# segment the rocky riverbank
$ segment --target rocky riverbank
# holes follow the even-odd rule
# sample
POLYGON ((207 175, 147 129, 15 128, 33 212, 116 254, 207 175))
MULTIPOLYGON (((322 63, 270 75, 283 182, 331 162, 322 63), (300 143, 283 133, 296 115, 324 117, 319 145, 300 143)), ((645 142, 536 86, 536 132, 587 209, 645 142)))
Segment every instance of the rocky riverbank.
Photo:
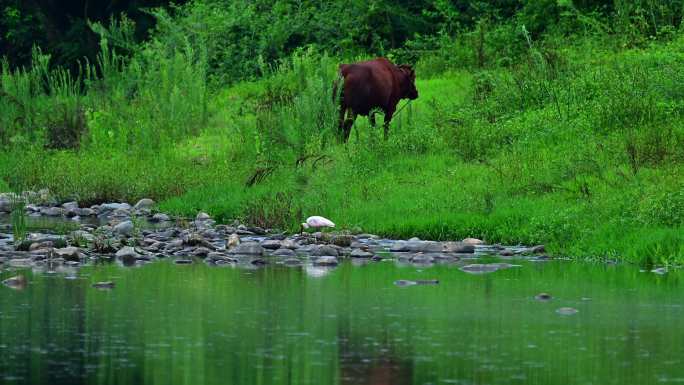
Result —
POLYGON ((238 223, 218 224, 207 213, 199 213, 194 219, 178 218, 154 211, 155 202, 150 199, 142 199, 134 205, 126 203, 108 203, 81 208, 77 202, 54 203, 46 192, 18 195, 0 194, 0 233, 0 265, 12 267, 44 267, 52 269, 61 266, 75 267, 100 261, 112 261, 127 266, 138 265, 169 258, 178 264, 204 263, 215 266, 257 267, 274 263, 292 266, 334 267, 347 257, 359 263, 389 259, 402 263, 425 267, 437 263, 460 263, 463 271, 475 274, 487 273, 513 266, 507 263, 487 264, 475 264, 466 262, 487 255, 509 258, 546 259, 543 246, 525 247, 506 247, 498 245, 487 245, 481 240, 470 238, 461 241, 441 242, 420 240, 416 238, 405 240, 388 240, 372 234, 353 234, 342 232, 321 232, 298 234, 288 234, 238 223), (30 232, 22 239, 14 239, 8 212, 21 207, 28 218, 50 218, 54 221, 67 223, 75 229, 63 234, 46 231, 30 232))

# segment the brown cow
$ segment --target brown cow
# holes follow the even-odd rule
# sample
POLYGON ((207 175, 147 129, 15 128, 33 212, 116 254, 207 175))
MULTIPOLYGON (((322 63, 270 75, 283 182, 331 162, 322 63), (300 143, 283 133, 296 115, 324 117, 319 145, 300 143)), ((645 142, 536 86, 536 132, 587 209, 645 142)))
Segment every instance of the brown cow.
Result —
POLYGON ((384 111, 384 137, 387 139, 390 122, 400 99, 408 99, 413 100, 418 98, 418 92, 415 86, 415 72, 409 65, 395 65, 385 58, 378 58, 373 60, 350 64, 341 64, 339 68, 340 75, 344 78, 344 83, 340 98, 340 107, 339 128, 343 133, 345 142, 348 140, 352 126, 357 115, 369 116, 371 124, 375 127, 375 121, 373 113, 374 108, 384 111))

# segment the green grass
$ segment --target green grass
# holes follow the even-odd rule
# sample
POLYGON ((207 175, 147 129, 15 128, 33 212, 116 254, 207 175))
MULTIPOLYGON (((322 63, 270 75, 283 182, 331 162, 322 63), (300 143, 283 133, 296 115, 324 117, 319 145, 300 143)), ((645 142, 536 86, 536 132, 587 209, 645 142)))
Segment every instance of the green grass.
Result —
MULTIPOLYGON (((373 129, 365 118, 358 118, 348 144, 340 144, 336 134, 337 113, 330 94, 338 60, 310 50, 298 53, 261 79, 210 92, 202 81, 203 63, 189 47, 152 64, 142 59, 126 65, 112 53, 103 52, 105 75, 78 97, 85 111, 87 133, 76 148, 44 150, 45 142, 10 144, 0 154, 0 177, 14 190, 47 187, 60 197, 88 203, 149 197, 159 201, 161 210, 191 216, 202 209, 224 222, 237 218, 256 225, 293 230, 306 215, 327 215, 342 228, 367 231, 393 237, 419 237, 433 239, 485 238, 488 242, 546 244, 550 253, 584 259, 615 259, 643 263, 681 263, 684 256, 684 152, 684 94, 681 90, 684 38, 646 48, 613 52, 586 40, 557 50, 532 47, 516 66, 478 71, 453 71, 416 82, 421 96, 393 119, 389 141, 382 141, 381 125, 373 129), (137 84, 138 90, 129 93, 127 84, 137 84)), ((13 85, 32 72, 13 74, 5 70, 5 84, 13 85)), ((42 95, 35 110, 48 109, 52 99, 42 95)), ((31 119, 38 128, 42 114, 37 112, 31 119)))

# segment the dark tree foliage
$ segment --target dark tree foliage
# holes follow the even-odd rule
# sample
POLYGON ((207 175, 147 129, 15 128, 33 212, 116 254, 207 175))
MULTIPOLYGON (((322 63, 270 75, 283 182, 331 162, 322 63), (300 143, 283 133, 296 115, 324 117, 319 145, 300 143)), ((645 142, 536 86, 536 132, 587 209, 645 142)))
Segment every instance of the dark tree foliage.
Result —
POLYGON ((680 26, 683 6, 681 0, 390 0, 175 0, 174 4, 187 6, 171 7, 171 0, 0 0, 0 56, 6 56, 12 65, 24 65, 30 60, 31 49, 35 44, 53 57, 51 63, 73 67, 83 57, 93 58, 98 47, 98 36, 89 29, 88 21, 106 24, 110 18, 124 14, 135 23, 137 41, 145 39, 155 24, 155 17, 145 10, 154 7, 161 7, 171 10, 178 31, 184 36, 200 35, 207 40, 211 67, 230 79, 257 73, 257 57, 269 63, 289 55, 295 48, 310 45, 348 57, 357 54, 385 54, 412 41, 430 41, 430 36, 455 36, 463 31, 484 30, 480 27, 507 24, 523 26, 534 39, 548 32, 572 33, 582 29, 582 18, 596 20, 610 32, 626 36, 658 37, 666 35, 680 26))
MULTIPOLYGON (((36 45, 52 55, 52 64, 74 66, 76 61, 84 57, 93 58, 98 48, 98 37, 88 27, 87 21, 104 21, 123 13, 136 22, 136 37, 142 40, 154 23, 154 18, 145 12, 145 8, 169 5, 170 1, 166 0, 0 0, 0 56, 6 56, 12 65, 25 65, 30 59, 32 46, 36 45)), ((182 3, 185 1, 175 1, 175 3, 182 3)))

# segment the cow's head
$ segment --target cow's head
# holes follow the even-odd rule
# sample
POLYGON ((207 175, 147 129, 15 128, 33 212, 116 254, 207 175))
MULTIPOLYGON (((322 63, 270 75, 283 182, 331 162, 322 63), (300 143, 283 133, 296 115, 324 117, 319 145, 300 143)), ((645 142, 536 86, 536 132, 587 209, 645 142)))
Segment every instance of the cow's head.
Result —
POLYGON ((415 72, 411 66, 407 65, 399 65, 398 67, 403 76, 401 83, 402 98, 407 98, 413 100, 418 98, 418 92, 415 86, 415 72))

